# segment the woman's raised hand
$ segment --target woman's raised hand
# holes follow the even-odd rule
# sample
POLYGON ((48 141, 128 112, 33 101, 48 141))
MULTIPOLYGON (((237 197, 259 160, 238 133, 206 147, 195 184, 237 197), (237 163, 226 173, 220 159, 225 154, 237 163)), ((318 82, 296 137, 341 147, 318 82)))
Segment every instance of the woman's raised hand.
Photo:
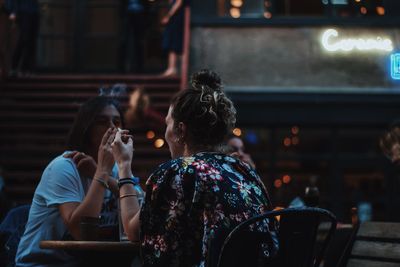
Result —
POLYGON ((128 130, 120 130, 116 132, 115 138, 111 146, 112 146, 112 150, 115 160, 120 168, 128 166, 130 167, 133 155, 133 137, 130 135, 128 130))
POLYGON ((69 158, 75 163, 80 174, 81 175, 85 177, 89 177, 92 178, 95 172, 97 167, 97 163, 96 162, 91 156, 79 151, 72 151, 74 152, 67 153, 63 156, 66 158, 69 158))
POLYGON ((109 128, 104 135, 98 150, 98 159, 96 172, 94 176, 95 177, 100 177, 104 179, 107 179, 111 172, 115 162, 111 147, 111 143, 112 144, 116 134, 117 130, 116 128, 109 128))

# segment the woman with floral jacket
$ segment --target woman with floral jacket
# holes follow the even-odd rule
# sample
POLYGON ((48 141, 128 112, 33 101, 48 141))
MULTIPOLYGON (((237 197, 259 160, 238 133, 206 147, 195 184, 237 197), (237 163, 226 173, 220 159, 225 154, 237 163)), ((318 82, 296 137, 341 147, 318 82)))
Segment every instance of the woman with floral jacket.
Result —
MULTIPOLYGON (((130 240, 140 240, 144 266, 210 266, 210 254, 215 253, 210 247, 215 236, 224 236, 235 226, 249 218, 272 209, 267 192, 257 173, 247 164, 234 157, 218 152, 221 145, 234 126, 236 119, 236 112, 232 103, 222 91, 220 78, 213 72, 204 70, 192 75, 192 88, 179 92, 173 99, 166 120, 167 126, 165 136, 173 159, 159 166, 147 180, 145 201, 140 211, 136 192, 132 186, 120 186, 120 195, 123 224, 130 240)), ((118 133, 112 146, 114 155, 120 171, 119 177, 131 177, 130 162, 132 158, 132 140, 123 143, 118 133)), ((270 233, 271 239, 266 248, 269 253, 274 253, 278 246, 275 233, 274 222, 267 222, 257 225, 257 231, 270 233)))

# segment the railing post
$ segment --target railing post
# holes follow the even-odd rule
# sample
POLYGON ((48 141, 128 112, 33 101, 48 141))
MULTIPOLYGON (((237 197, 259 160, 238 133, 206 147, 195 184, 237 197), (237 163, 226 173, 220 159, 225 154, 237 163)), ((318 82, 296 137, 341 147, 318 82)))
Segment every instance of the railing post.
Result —
POLYGON ((190 30, 191 20, 191 14, 190 7, 186 6, 184 12, 184 33, 183 46, 183 50, 181 62, 181 80, 180 89, 182 90, 187 86, 188 80, 189 57, 190 55, 190 36, 191 28, 190 30))

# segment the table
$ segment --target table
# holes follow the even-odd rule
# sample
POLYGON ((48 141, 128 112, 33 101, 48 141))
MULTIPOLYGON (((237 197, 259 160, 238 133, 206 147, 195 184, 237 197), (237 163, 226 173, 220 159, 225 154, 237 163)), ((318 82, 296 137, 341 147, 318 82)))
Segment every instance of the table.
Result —
POLYGON ((69 241, 48 240, 40 242, 40 248, 45 249, 54 249, 63 250, 81 259, 82 266, 130 266, 135 257, 139 256, 140 245, 139 242, 97 241, 69 241))

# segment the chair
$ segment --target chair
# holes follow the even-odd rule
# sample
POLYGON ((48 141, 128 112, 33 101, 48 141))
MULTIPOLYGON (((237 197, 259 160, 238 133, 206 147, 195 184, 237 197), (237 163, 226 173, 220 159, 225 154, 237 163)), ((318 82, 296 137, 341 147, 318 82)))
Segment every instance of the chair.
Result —
POLYGON ((335 216, 330 212, 326 210, 318 208, 291 208, 275 211, 268 212, 258 216, 249 219, 236 226, 228 235, 223 244, 220 252, 217 267, 249 266, 254 267, 263 266, 304 267, 319 266, 327 246, 331 238, 335 231, 337 222, 335 216), (249 226, 267 219, 271 219, 280 216, 278 233, 279 249, 276 256, 271 257, 262 253, 267 236, 262 233, 249 230, 249 226), (316 245, 318 228, 323 218, 327 219, 330 223, 329 231, 322 239, 320 249, 316 245))
POLYGON ((20 239, 23 235, 28 218, 30 208, 30 204, 16 207, 10 210, 4 220, 0 225, 0 266, 4 266, 11 267, 15 265, 15 257, 20 239))

